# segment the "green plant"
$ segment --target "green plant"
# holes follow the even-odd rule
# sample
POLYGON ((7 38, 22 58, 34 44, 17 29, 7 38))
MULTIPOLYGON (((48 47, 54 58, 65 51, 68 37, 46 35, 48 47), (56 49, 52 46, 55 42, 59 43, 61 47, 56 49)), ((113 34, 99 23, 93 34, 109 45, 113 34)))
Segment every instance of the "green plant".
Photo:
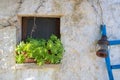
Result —
POLYGON ((22 43, 21 41, 19 45, 17 45, 16 52, 16 56, 15 59, 16 57, 16 62, 19 63, 23 63, 25 59, 24 52, 25 43, 22 41, 22 43))
POLYGON ((29 38, 25 41, 27 42, 19 42, 21 43, 17 45, 16 50, 16 54, 17 52, 16 57, 16 62, 19 63, 23 63, 25 60, 25 58, 34 58, 36 61, 38 65, 43 65, 41 64, 48 63, 57 64, 61 62, 62 57, 64 50, 63 46, 60 40, 61 39, 58 39, 55 35, 51 35, 49 39, 48 40, 42 39, 37 39, 29 38))
POLYGON ((19 63, 23 63, 25 61, 25 57, 24 54, 17 54, 16 57, 16 62, 19 63))
POLYGON ((53 34, 47 42, 47 49, 49 52, 50 53, 46 56, 46 60, 49 61, 51 61, 49 62, 55 64, 60 63, 60 62, 62 58, 62 54, 64 50, 63 46, 60 40, 61 39, 59 39, 54 35, 53 34))

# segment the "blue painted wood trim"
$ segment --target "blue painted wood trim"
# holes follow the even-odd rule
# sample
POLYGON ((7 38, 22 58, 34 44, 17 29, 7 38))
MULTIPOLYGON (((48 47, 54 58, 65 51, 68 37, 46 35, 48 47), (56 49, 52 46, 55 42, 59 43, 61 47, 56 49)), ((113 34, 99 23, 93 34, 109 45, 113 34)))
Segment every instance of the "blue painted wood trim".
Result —
POLYGON ((114 79, 111 66, 109 54, 109 53, 108 51, 108 56, 105 58, 107 70, 109 78, 109 80, 114 80, 114 79))
POLYGON ((120 40, 112 40, 114 41, 109 41, 109 45, 120 45, 120 40))
POLYGON ((114 69, 120 69, 120 65, 112 65, 111 68, 114 69))
MULTIPOLYGON (((108 56, 105 58, 107 70, 109 78, 109 80, 114 80, 114 79, 111 66, 110 60, 109 51, 108 52, 108 56)), ((102 36, 106 36, 107 34, 106 29, 106 25, 101 25, 101 30, 102 36)))
POLYGON ((106 25, 101 25, 101 30, 102 36, 106 36, 107 32, 106 34, 106 25))

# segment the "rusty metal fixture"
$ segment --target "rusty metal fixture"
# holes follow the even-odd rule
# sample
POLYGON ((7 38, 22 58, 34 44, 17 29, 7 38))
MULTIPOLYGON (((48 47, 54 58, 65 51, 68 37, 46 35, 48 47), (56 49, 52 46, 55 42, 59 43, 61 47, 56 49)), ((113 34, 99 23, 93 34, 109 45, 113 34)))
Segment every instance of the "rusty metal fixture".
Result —
POLYGON ((100 47, 100 48, 96 53, 97 56, 100 57, 104 58, 107 57, 108 53, 108 47, 109 43, 107 39, 107 36, 102 36, 100 40, 99 39, 98 43, 100 47))
POLYGON ((104 58, 107 57, 107 51, 103 49, 99 50, 96 52, 96 54, 99 58, 100 57, 104 58))
POLYGON ((109 43, 107 39, 107 36, 102 36, 100 40, 98 42, 99 45, 104 44, 109 45, 109 43))

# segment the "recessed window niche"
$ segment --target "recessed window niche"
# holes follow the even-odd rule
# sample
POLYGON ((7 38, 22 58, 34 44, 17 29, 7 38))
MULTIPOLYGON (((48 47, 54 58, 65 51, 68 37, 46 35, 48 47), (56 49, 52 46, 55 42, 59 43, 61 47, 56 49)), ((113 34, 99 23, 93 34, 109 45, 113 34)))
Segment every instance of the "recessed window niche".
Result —
POLYGON ((54 18, 50 17, 22 17, 22 26, 21 30, 22 34, 22 40, 24 40, 28 37, 37 38, 42 38, 47 39, 53 34, 55 34, 59 39, 60 37, 60 18, 56 18, 52 17, 54 18))
POLYGON ((22 16, 21 18, 20 16, 21 26, 21 40, 19 44, 17 45, 16 50, 16 63, 37 63, 38 65, 47 64, 57 64, 61 63, 62 55, 62 54, 64 51, 63 45, 60 39, 59 40, 60 36, 60 17, 43 17, 27 16, 22 16))

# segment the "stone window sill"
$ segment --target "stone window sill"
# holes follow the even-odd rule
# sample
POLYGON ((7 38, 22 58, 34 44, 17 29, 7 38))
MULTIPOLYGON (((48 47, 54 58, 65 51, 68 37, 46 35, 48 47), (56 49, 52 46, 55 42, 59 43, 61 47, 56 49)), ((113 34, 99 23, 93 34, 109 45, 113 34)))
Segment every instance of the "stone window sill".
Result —
POLYGON ((13 70, 16 76, 15 77, 16 79, 14 80, 56 80, 56 74, 59 72, 60 68, 59 69, 60 65, 61 64, 47 64, 40 66, 36 65, 38 64, 32 63, 26 63, 24 64, 17 64, 14 66, 14 70, 13 70))
POLYGON ((60 64, 45 64, 41 66, 38 65, 34 63, 26 63, 22 64, 16 64, 14 68, 17 69, 50 69, 48 68, 57 69, 58 70, 60 66, 60 64))

